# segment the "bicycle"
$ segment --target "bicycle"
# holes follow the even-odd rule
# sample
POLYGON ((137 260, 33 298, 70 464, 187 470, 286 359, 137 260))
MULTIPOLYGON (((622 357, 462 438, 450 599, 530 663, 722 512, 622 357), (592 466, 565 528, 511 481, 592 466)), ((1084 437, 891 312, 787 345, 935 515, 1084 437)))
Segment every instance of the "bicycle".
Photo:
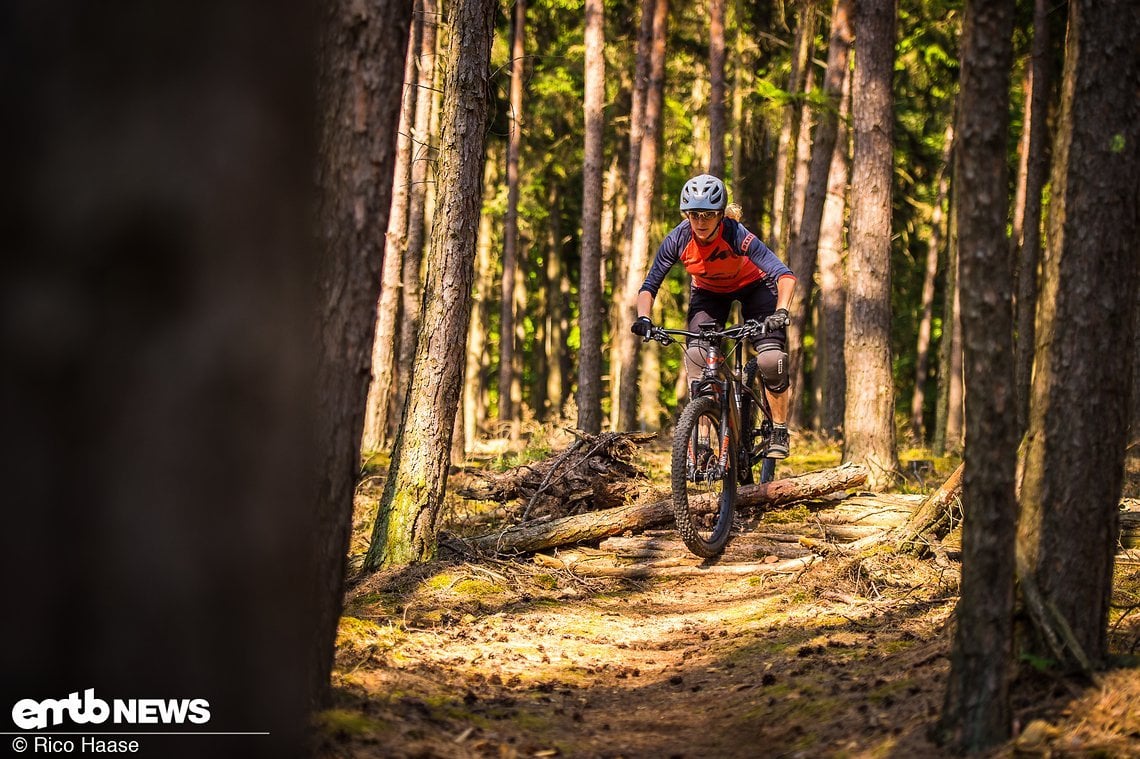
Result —
POLYGON ((678 341, 674 337, 686 337, 704 354, 705 364, 700 378, 691 382, 690 399, 678 418, 674 431, 671 461, 671 484, 673 512, 678 532, 689 549, 701 558, 713 558, 722 552, 731 531, 738 485, 753 484, 753 465, 761 462, 760 483, 770 482, 774 477, 776 460, 766 455, 773 426, 770 407, 764 391, 753 391, 757 370, 755 357, 742 366, 743 347, 746 340, 764 335, 764 323, 751 320, 741 325, 717 331, 715 323, 700 324, 697 332, 653 327, 642 342, 654 340, 666 346, 678 341), (757 411, 763 416, 760 425, 755 424, 757 411), (747 445, 740 445, 746 434, 747 445), (725 342, 732 342, 726 351, 725 342))

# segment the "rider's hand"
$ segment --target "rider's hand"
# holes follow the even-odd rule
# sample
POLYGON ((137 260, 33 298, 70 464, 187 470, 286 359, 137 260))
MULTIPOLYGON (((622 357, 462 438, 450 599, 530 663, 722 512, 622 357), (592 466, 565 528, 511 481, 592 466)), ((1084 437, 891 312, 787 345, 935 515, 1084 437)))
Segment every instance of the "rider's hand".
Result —
POLYGON ((642 337, 647 337, 650 331, 653 327, 653 324, 650 318, 643 316, 639 316, 635 322, 631 326, 631 331, 636 334, 642 337))
POLYGON ((769 332, 781 329, 787 326, 790 322, 790 317, 787 309, 780 308, 764 320, 765 330, 769 332))

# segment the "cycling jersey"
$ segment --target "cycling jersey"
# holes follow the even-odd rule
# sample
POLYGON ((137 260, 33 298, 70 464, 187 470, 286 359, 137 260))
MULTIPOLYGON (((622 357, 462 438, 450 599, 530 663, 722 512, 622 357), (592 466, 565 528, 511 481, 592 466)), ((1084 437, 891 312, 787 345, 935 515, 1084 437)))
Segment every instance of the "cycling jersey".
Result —
POLYGON ((659 247, 652 266, 640 290, 649 292, 655 297, 670 268, 679 260, 692 277, 692 287, 716 293, 732 293, 761 280, 774 295, 777 280, 785 276, 795 276, 785 264, 762 242, 737 221, 725 217, 720 225, 714 239, 705 244, 698 242, 687 219, 683 221, 669 233, 659 247))

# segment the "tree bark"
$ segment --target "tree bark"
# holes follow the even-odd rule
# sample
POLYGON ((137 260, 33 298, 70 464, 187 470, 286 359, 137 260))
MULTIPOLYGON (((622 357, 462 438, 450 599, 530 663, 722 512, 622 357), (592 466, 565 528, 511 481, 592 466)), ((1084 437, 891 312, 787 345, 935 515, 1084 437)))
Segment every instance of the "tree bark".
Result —
POLYGON ((1014 487, 1018 443, 1015 382, 1012 363, 994 358, 1013 355, 1012 286, 1006 230, 1008 203, 1006 153, 1014 0, 970 0, 966 7, 954 172, 959 190, 959 264, 967 396, 963 494, 966 516, 963 525, 963 566, 950 670, 940 727, 943 739, 962 752, 977 752, 1008 739, 1012 726, 1009 686, 1013 652, 1014 553, 1017 514, 1014 487))
POLYGON ((912 397, 910 426, 912 438, 921 446, 925 438, 924 417, 927 381, 929 370, 929 358, 932 329, 935 286, 942 241, 943 210, 949 190, 949 174, 946 168, 951 160, 954 141, 953 126, 948 125, 944 138, 942 168, 939 173, 936 194, 930 218, 930 238, 927 254, 921 300, 921 314, 917 338, 915 367, 915 385, 912 397))
POLYGON ((454 414, 457 410, 462 375, 453 369, 463 364, 481 202, 485 131, 488 106, 488 72, 495 6, 492 0, 459 0, 450 13, 449 68, 446 82, 439 172, 440 200, 435 216, 424 299, 425 307, 413 376, 365 564, 366 568, 397 566, 428 559, 434 556, 436 520, 445 490, 454 414))
POLYGON ((394 375, 397 344, 397 333, 401 288, 402 264, 406 249, 412 155, 412 125, 415 119, 417 62, 423 25, 422 0, 417 0, 414 7, 403 79, 403 97, 398 131, 391 207, 388 219, 380 296, 377 304, 376 327, 372 355, 372 376, 367 399, 361 446, 362 453, 381 449, 387 442, 393 391, 396 385, 394 375))
POLYGON ((709 123, 710 149, 708 173, 723 180, 725 176, 725 56, 725 28, 726 0, 709 0, 709 26, 710 36, 709 59, 710 99, 708 115, 709 123))
POLYGON ((788 344, 790 356, 790 373, 794 380, 791 388, 790 421, 799 425, 803 420, 802 402, 805 392, 803 385, 803 338, 811 305, 811 295, 814 285, 821 226, 835 146, 837 141, 840 103, 848 68, 848 56, 852 39, 850 15, 853 0, 836 0, 832 14, 828 60, 823 89, 826 102, 820 111, 811 152, 802 218, 797 228, 790 254, 790 267, 796 275, 796 285, 790 309, 791 321, 788 333, 788 344))
MULTIPOLYGON (((1120 347, 1131 345, 1139 268, 1134 244, 1140 225, 1140 106, 1135 95, 1140 87, 1140 8, 1136 3, 1074 0, 1070 5, 1061 109, 1054 152, 1050 221, 1039 316, 1028 449, 1022 488, 1017 560, 1022 586, 1037 591, 1055 627, 1072 630, 1064 650, 1048 652, 1083 668, 1101 663, 1107 653, 1107 625, 1127 423, 1126 404, 1117 402, 1129 394, 1132 357, 1120 347)), ((1046 638, 1047 624, 1034 620, 1046 638)))
POLYGON ((1029 75, 1029 96, 1025 111, 1024 131, 1029 135, 1025 141, 1026 165, 1020 234, 1014 241, 1017 245, 1016 272, 1016 354, 1019 430, 1024 432, 1028 426, 1031 379, 1035 340, 1034 336, 1041 251, 1042 193, 1049 169, 1049 128, 1047 120, 1052 83, 1050 59, 1051 46, 1048 15, 1045 0, 1035 0, 1033 50, 1029 75))
MULTIPOLYGON (((478 549, 500 553, 528 553, 558 546, 587 542, 667 523, 673 519, 671 499, 640 503, 538 523, 527 523, 471 539, 470 544, 478 549)), ((743 486, 737 492, 737 507, 763 506, 772 507, 819 496, 860 485, 866 480, 867 470, 861 466, 846 465, 833 469, 820 471, 758 485, 743 486)), ((710 500, 690 500, 691 507, 713 509, 716 505, 710 500)))
POLYGON ((411 384, 417 337, 422 316, 423 273, 423 256, 427 225, 431 218, 428 214, 428 170, 433 160, 432 147, 435 135, 432 122, 436 48, 437 44, 437 0, 422 0, 424 19, 417 62, 416 106, 413 136, 411 182, 409 202, 407 243, 402 266, 402 311, 399 354, 399 363, 395 373, 397 386, 404 390, 397 399, 396 413, 390 415, 390 428, 393 435, 400 420, 407 390, 411 384))
POLYGON ((526 0, 513 0, 514 20, 512 44, 510 102, 510 129, 508 138, 507 171, 508 195, 504 226, 500 312, 500 334, 498 400, 498 419, 511 425, 511 439, 518 436, 519 409, 515 408, 512 385, 515 381, 515 343, 516 275, 518 268, 518 234, 519 169, 523 99, 523 80, 525 65, 525 30, 526 0))
POLYGON ((936 428, 933 445, 935 453, 942 455, 948 451, 961 451, 963 394, 962 381, 962 348, 959 301, 958 272, 958 227, 957 216, 958 194, 951 182, 947 271, 945 287, 943 327, 939 355, 939 370, 938 401, 936 411, 936 428))
MULTIPOLYGON (((471 451, 487 419, 488 373, 486 346, 488 342, 492 311, 495 266, 492 254, 492 216, 483 212, 480 217, 475 269, 475 287, 473 292, 472 315, 469 327, 464 378, 463 412, 464 416, 465 452, 471 451)), ((485 158, 483 187, 485 201, 487 192, 496 185, 497 176, 495 159, 485 158)))
POLYGON ((844 460, 866 464, 870 471, 869 486, 877 491, 891 485, 898 468, 894 424, 894 390, 891 366, 890 319, 891 272, 891 190, 893 170, 893 101, 891 89, 895 41, 895 7, 889 0, 857 3, 854 28, 860 45, 856 60, 853 105, 854 157, 852 175, 852 211, 845 352, 847 369, 844 460))
POLYGON ((821 225, 819 248, 820 279, 818 345, 816 356, 817 376, 815 384, 818 395, 816 406, 818 410, 820 431, 834 439, 841 434, 844 416, 846 385, 846 367, 844 353, 847 279, 844 253, 845 245, 844 235, 849 171, 849 132, 846 122, 849 113, 852 76, 846 76, 840 106, 837 137, 832 157, 825 205, 821 225))
POLYGON ((799 96, 803 93, 809 66, 816 25, 815 16, 816 0, 800 0, 800 11, 792 57, 788 88, 789 103, 784 106, 783 119, 777 141, 775 163, 774 196, 772 210, 772 229, 769 237, 778 248, 787 237, 786 229, 789 215, 788 200, 794 169, 789 173, 789 168, 794 166, 794 147, 798 139, 801 111, 801 100, 799 96))
POLYGON ((579 280, 580 315, 579 320, 580 346, 578 357, 578 427, 589 434, 598 434, 601 429, 601 351, 604 317, 601 274, 603 257, 601 228, 604 133, 603 112, 605 88, 604 27, 604 0, 587 0, 585 7, 585 92, 584 103, 585 141, 583 161, 583 194, 581 220, 582 233, 579 280))
POLYGON ((636 203, 631 209, 633 222, 627 273, 621 307, 617 312, 625 315, 618 333, 622 351, 620 366, 611 366, 611 375, 620 369, 620 391, 618 395, 617 429, 632 430, 638 423, 638 387, 640 338, 629 331, 629 326, 636 318, 636 297, 645 276, 649 252, 649 236, 652 208, 656 184, 658 145, 664 94, 664 85, 668 0, 655 0, 653 6, 653 32, 650 59, 650 73, 645 100, 645 110, 636 183, 636 203))

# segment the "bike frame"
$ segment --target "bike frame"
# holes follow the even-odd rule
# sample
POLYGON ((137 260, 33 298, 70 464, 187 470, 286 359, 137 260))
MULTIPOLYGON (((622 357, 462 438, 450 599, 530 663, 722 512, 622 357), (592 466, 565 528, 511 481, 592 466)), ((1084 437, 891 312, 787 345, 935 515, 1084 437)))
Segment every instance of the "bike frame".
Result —
POLYGON ((744 379, 743 353, 745 341, 764 334, 764 326, 758 322, 747 322, 741 325, 717 331, 715 323, 700 324, 698 332, 661 328, 654 328, 644 340, 655 340, 665 346, 676 341, 675 337, 683 337, 692 342, 704 355, 705 364, 700 378, 691 382, 690 399, 710 395, 716 398, 721 408, 721 428, 718 432, 722 441, 719 468, 722 473, 728 466, 745 465, 751 469, 762 457, 752 450, 752 439, 746 441, 747 456, 740 455, 743 436, 751 432, 742 430, 749 403, 754 403, 767 421, 771 422, 771 410, 764 392, 755 393, 744 379), (738 463, 728 462, 728 450, 738 450, 738 463), (728 350, 724 350, 724 342, 730 342, 728 350), (732 361, 725 361, 731 355, 732 361))

